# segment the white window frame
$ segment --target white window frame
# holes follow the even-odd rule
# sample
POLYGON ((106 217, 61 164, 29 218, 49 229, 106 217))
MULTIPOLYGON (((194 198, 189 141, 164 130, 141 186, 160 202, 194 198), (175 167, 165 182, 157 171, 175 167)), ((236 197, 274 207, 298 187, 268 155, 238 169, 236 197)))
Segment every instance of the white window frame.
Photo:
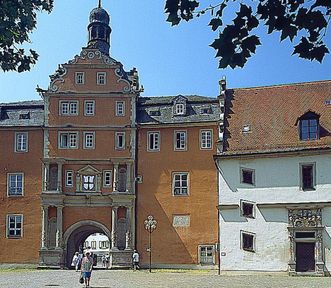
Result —
POLYGON ((75 72, 75 84, 81 85, 85 84, 85 72, 75 72))
POLYGON ((244 167, 240 167, 240 183, 243 184, 253 186, 255 186, 256 181, 255 178, 255 169, 248 168, 244 167), (244 182, 244 178, 243 175, 244 171, 251 172, 252 174, 252 183, 248 183, 244 182))
MULTIPOLYGON (((198 260, 199 264, 204 265, 215 265, 216 261, 215 262, 216 256, 216 252, 215 245, 211 244, 207 244, 203 245, 198 245, 198 260), (202 250, 204 249, 208 250, 206 249, 211 248, 212 250, 212 261, 203 261, 203 256, 201 254, 202 250)), ((206 254, 205 259, 208 259, 208 257, 206 254)), ((207 252, 205 253, 207 254, 207 252)))
POLYGON ((104 188, 108 188, 112 186, 112 170, 104 170, 103 173, 103 186, 104 188), (106 179, 109 178, 109 181, 106 179))
POLYGON ((95 132, 85 132, 83 133, 84 137, 84 149, 95 149, 95 132))
POLYGON ((28 132, 15 132, 15 149, 14 151, 18 153, 27 152, 28 152, 28 132))
POLYGON ((240 245, 241 249, 248 252, 253 252, 253 254, 256 250, 256 234, 254 233, 242 230, 240 230, 240 245), (250 249, 244 248, 244 242, 243 244, 244 238, 244 234, 248 235, 253 237, 253 245, 252 249, 250 249))
POLYGON ((116 116, 125 116, 125 102, 123 101, 116 101, 116 116))
POLYGON ((125 148, 125 144, 126 146, 125 142, 126 134, 125 132, 115 132, 115 149, 118 150, 124 150, 125 148), (119 143, 120 145, 120 137, 123 137, 122 145, 120 147, 119 143))
POLYGON ((187 131, 185 130, 175 130, 174 133, 174 150, 177 151, 186 151, 187 149, 187 131), (177 141, 177 134, 179 134, 179 144, 177 141), (180 145, 177 145, 178 144, 180 145))
POLYGON ((161 139, 160 131, 148 131, 147 134, 147 151, 150 152, 155 152, 160 151, 160 147, 161 139), (150 138, 152 137, 153 139, 150 138), (152 149, 151 147, 152 145, 152 149))
POLYGON ((109 244, 110 244, 108 240, 103 240, 105 241, 99 241, 99 249, 105 249, 109 248, 109 244))
POLYGON ((200 149, 203 150, 211 150, 213 147, 213 130, 209 129, 201 129, 200 132, 200 149))
POLYGON ((175 115, 184 115, 185 113, 185 104, 183 103, 176 103, 175 106, 175 115))
POLYGON ((82 190, 85 192, 95 192, 96 190, 96 184, 97 186, 96 178, 97 180, 97 175, 82 175, 82 190), (85 188, 85 184, 90 185, 88 184, 93 183, 93 188, 91 189, 87 189, 85 188), (85 177, 93 177, 93 182, 87 181, 89 182, 85 182, 85 177))
POLYGON ((95 101, 93 100, 85 100, 84 103, 84 116, 94 116, 95 114, 95 101))
POLYGON ((10 197, 19 197, 24 196, 24 173, 20 172, 16 172, 18 173, 7 173, 7 196, 10 197), (15 184, 17 184, 12 188, 16 190, 13 192, 9 191, 11 190, 11 177, 13 177, 16 176, 15 184), (20 183, 20 182, 18 182, 17 176, 21 176, 21 183, 21 187, 18 187, 18 183, 20 183), (17 191, 22 190, 19 192, 17 191))
POLYGON ((58 148, 61 149, 78 149, 79 143, 79 141, 78 132, 60 131, 58 133, 58 148), (67 135, 67 146, 63 147, 62 148, 61 141, 62 135, 67 135), (75 138, 75 145, 72 145, 72 140, 75 138), (75 137, 73 137, 74 135, 75 137))
POLYGON ((65 179, 65 186, 68 187, 73 187, 74 185, 74 175, 72 170, 67 170, 65 176, 66 174, 65 179))
POLYGON ((79 102, 77 101, 75 101, 63 100, 59 101, 59 115, 62 116, 77 116, 79 113, 79 102))
POLYGON ((314 162, 309 162, 305 163, 299 163, 299 177, 300 181, 299 186, 301 191, 315 191, 316 189, 316 163, 314 162), (306 166, 312 166, 312 174, 313 180, 312 178, 313 186, 312 188, 304 188, 303 181, 303 167, 305 167, 306 166))
POLYGON ((172 175, 172 195, 175 196, 189 196, 189 184, 190 186, 189 177, 189 172, 173 172, 172 175), (182 176, 186 176, 186 178, 187 186, 183 186, 183 182, 186 181, 182 179, 182 176), (175 190, 175 189, 179 188, 180 189, 180 193, 176 193, 175 190), (175 186, 175 185, 177 181, 181 182, 179 186, 175 186), (176 180, 176 176, 178 176, 181 178, 178 180, 176 180), (186 193, 183 193, 182 189, 186 189, 186 193))
POLYGON ((253 218, 253 220, 256 216, 255 212, 256 208, 256 203, 254 202, 244 200, 240 200, 240 215, 243 217, 249 218, 253 218), (250 205, 254 206, 252 208, 252 215, 246 215, 244 212, 244 205, 248 204, 246 205, 250 205))
POLYGON ((91 249, 92 249, 96 250, 97 248, 97 244, 96 240, 92 240, 91 243, 91 249))
POLYGON ((22 238, 23 236, 23 214, 7 214, 6 221, 6 238, 22 238), (10 228, 10 217, 15 217, 14 227, 12 228, 10 228), (14 230, 16 234, 16 231, 19 231, 19 235, 15 235, 10 235, 10 231, 13 230, 14 230), (17 220, 18 217, 20 217, 20 228, 17 227, 17 225, 19 222, 17 220))
POLYGON ((107 76, 106 72, 97 72, 97 85, 106 85, 106 74, 107 76))

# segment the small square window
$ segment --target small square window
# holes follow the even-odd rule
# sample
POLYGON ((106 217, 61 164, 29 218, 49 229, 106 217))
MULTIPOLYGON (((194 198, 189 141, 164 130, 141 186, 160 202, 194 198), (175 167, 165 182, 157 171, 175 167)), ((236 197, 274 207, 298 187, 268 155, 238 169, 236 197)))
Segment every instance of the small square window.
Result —
POLYGON ((78 136, 77 132, 60 132, 59 135, 59 148, 64 149, 76 149, 78 146, 78 136))
POLYGON ((300 168, 301 186, 302 190, 315 190, 315 165, 314 163, 311 163, 307 164, 300 164, 300 168))
POLYGON ((106 83, 106 72, 97 72, 97 85, 105 85, 106 83))
POLYGON ((10 238, 20 238, 22 237, 23 221, 23 215, 15 215, 9 214, 11 215, 7 215, 7 237, 10 238))
POLYGON ((125 149, 125 132, 116 132, 115 135, 115 147, 117 150, 121 150, 125 149))
POLYGON ((117 101, 116 104, 116 116, 125 116, 125 103, 122 101, 117 101))
POLYGON ((84 84, 84 72, 75 72, 75 83, 78 84, 84 84))
POLYGON ((22 173, 8 173, 7 176, 7 195, 10 196, 23 196, 24 180, 24 174, 22 173))
POLYGON ((59 114, 62 115, 67 116, 71 116, 78 115, 78 101, 60 101, 59 108, 60 109, 59 114))
POLYGON ((200 264, 204 264, 211 265, 215 264, 215 246, 213 245, 200 245, 199 248, 199 260, 200 264))
POLYGON ((173 190, 173 195, 178 196, 187 196, 189 192, 188 190, 189 184, 189 174, 187 173, 173 173, 173 184, 172 182, 173 190))
POLYGON ((253 233, 241 231, 241 246, 243 250, 251 252, 255 252, 255 234, 253 233))
POLYGON ((85 101, 85 105, 84 114, 86 116, 93 116, 95 113, 95 102, 93 101, 85 101))
POLYGON ((19 133, 15 133, 15 152, 27 152, 28 150, 28 133, 26 132, 17 132, 19 133))
POLYGON ((243 217, 254 218, 255 216, 254 205, 255 207, 254 203, 245 201, 241 201, 240 205, 241 209, 241 214, 243 217))
POLYGON ((241 183, 253 185, 255 185, 255 171, 251 169, 241 168, 240 171, 241 179, 241 183))

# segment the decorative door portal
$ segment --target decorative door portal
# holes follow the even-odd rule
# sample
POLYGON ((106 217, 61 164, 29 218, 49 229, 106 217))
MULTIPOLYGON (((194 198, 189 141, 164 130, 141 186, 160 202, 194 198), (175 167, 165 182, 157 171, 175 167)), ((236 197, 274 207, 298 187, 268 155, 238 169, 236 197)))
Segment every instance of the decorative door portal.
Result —
POLYGON ((319 275, 324 275, 324 265, 322 249, 323 245, 323 234, 324 226, 322 226, 322 210, 319 208, 312 209, 288 209, 288 218, 289 224, 288 228, 289 232, 290 246, 289 275, 295 275, 299 273, 313 273, 319 275))

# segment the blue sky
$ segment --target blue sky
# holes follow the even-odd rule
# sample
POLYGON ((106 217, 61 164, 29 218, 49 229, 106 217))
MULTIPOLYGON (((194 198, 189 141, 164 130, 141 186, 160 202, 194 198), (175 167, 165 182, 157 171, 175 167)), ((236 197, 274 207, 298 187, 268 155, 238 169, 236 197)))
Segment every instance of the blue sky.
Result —
MULTIPOLYGON (((141 84, 146 88, 142 96, 192 95, 192 94, 216 97, 219 92, 218 80, 226 75, 228 88, 248 87, 281 84, 331 79, 331 57, 328 53, 322 64, 300 59, 292 55, 292 48, 289 41, 279 42, 279 34, 264 36, 263 29, 259 31, 263 45, 257 48, 257 52, 243 69, 218 69, 218 59, 214 58, 215 50, 209 46, 217 35, 207 26, 211 17, 206 15, 188 23, 184 22, 177 26, 173 27, 167 22, 164 12, 164 1, 146 0, 103 0, 102 6, 109 12, 111 19, 111 56, 122 63, 127 71, 134 67, 138 69, 141 84)), ((49 75, 53 74, 59 64, 65 63, 76 55, 87 42, 87 29, 89 13, 97 4, 98 0, 55 0, 55 7, 51 14, 43 13, 38 16, 37 28, 31 35, 31 43, 28 47, 37 50, 40 56, 38 63, 28 72, 21 73, 11 72, 0 72, 0 102, 9 102, 41 99, 35 91, 37 85, 45 89, 49 86, 49 75)), ((331 51, 331 36, 330 30, 325 39, 331 51)), ((218 2, 212 0, 203 2, 208 4, 218 2)))

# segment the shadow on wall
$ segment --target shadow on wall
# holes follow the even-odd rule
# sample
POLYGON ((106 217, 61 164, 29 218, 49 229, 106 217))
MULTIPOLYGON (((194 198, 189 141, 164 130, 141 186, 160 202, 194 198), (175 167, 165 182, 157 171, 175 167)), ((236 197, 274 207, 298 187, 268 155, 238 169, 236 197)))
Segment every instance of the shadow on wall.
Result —
POLYGON ((273 222, 284 223, 288 223, 288 210, 285 208, 263 208, 259 207, 259 210, 262 216, 266 222, 273 222))
POLYGON ((222 210, 221 208, 220 213, 220 214, 224 222, 237 222, 242 223, 247 222, 247 218, 240 215, 240 211, 239 207, 238 207, 234 209, 230 209, 222 210))

